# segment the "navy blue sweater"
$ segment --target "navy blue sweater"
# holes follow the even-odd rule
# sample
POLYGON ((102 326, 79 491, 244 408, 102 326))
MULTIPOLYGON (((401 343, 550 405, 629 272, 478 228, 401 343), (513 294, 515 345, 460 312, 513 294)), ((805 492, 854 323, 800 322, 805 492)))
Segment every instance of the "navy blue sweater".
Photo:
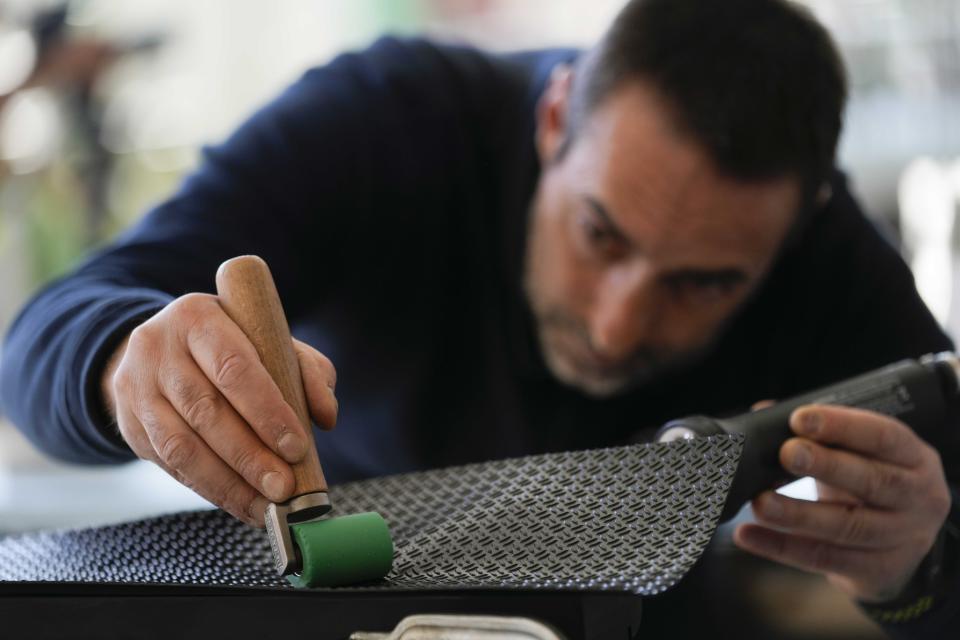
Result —
MULTIPOLYGON (((384 38, 363 53, 346 55, 311 71, 219 145, 205 150, 202 164, 171 197, 113 243, 37 294, 13 324, 4 344, 0 389, 4 410, 38 448, 60 459, 91 464, 124 462, 134 457, 106 415, 98 392, 106 357, 130 329, 180 294, 213 291, 217 265, 236 254, 260 254, 270 265, 295 335, 328 355, 337 366, 341 416, 336 431, 318 435, 317 448, 331 482, 527 453, 608 445, 643 439, 667 419, 693 413, 722 414, 742 410, 758 399, 781 398, 899 359, 953 348, 917 295, 908 267, 860 212, 838 173, 831 202, 814 214, 799 240, 782 253, 765 285, 737 317, 714 350, 694 366, 644 387, 600 402, 552 380, 539 355, 520 281, 527 212, 539 172, 533 145, 535 103, 553 66, 576 55, 567 49, 497 56, 466 48, 384 38)), ((954 487, 960 475, 960 428, 947 426, 921 435, 938 446, 954 487)), ((956 619, 957 603, 939 613, 956 619)))

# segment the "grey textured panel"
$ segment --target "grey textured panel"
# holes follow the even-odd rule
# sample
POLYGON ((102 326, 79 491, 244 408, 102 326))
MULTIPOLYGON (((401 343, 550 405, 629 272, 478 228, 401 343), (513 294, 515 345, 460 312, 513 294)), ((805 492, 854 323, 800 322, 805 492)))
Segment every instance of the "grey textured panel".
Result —
MULTIPOLYGON (((567 590, 620 590, 645 595, 657 594, 679 581, 698 559, 714 531, 743 448, 741 435, 565 453, 540 455, 367 480, 331 488, 335 514, 378 510, 390 525, 396 548, 394 568, 383 582, 362 588, 385 589, 541 588, 567 590)), ((94 529, 33 533, 0 539, 0 581, 59 581, 109 583, 146 583, 293 588, 274 574, 265 532, 248 527, 221 511, 196 511, 94 529)))

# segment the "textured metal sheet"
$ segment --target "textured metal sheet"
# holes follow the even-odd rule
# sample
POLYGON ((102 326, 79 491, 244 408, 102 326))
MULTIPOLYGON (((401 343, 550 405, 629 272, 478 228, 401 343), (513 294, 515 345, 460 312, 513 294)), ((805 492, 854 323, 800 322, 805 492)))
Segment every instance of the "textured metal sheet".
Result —
MULTIPOLYGON (((390 525, 396 548, 394 567, 384 581, 363 588, 415 590, 455 588, 593 590, 616 590, 651 596, 672 586, 694 565, 713 534, 742 450, 742 435, 565 453, 540 455, 367 480, 330 488, 335 514, 378 510, 390 525)), ((0 581, 57 581, 107 583, 145 583, 293 588, 273 572, 267 535, 215 510, 182 513, 94 529, 31 533, 0 539, 0 581)))

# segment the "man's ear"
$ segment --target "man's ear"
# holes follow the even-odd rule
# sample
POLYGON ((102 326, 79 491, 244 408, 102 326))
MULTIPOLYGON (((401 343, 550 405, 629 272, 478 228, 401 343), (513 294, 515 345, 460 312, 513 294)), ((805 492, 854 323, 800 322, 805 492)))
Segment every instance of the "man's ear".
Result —
POLYGON ((545 90, 538 100, 536 111, 536 145, 541 165, 545 166, 554 160, 566 141, 568 118, 568 105, 573 76, 573 70, 569 64, 558 64, 552 71, 545 90))

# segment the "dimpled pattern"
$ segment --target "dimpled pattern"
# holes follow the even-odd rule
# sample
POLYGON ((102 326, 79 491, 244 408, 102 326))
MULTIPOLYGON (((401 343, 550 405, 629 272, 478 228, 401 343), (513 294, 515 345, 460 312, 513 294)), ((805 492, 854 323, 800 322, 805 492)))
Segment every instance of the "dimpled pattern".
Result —
MULTIPOLYGON (((396 548, 393 568, 385 579, 362 589, 500 589, 621 590, 643 595, 657 594, 677 583, 698 559, 714 531, 742 450, 742 435, 532 456, 359 481, 331 488, 334 515, 378 510, 389 523, 396 548)), ((31 533, 0 539, 0 581, 53 581, 293 588, 274 573, 266 533, 243 524, 220 510, 181 513, 95 529, 31 533)))

